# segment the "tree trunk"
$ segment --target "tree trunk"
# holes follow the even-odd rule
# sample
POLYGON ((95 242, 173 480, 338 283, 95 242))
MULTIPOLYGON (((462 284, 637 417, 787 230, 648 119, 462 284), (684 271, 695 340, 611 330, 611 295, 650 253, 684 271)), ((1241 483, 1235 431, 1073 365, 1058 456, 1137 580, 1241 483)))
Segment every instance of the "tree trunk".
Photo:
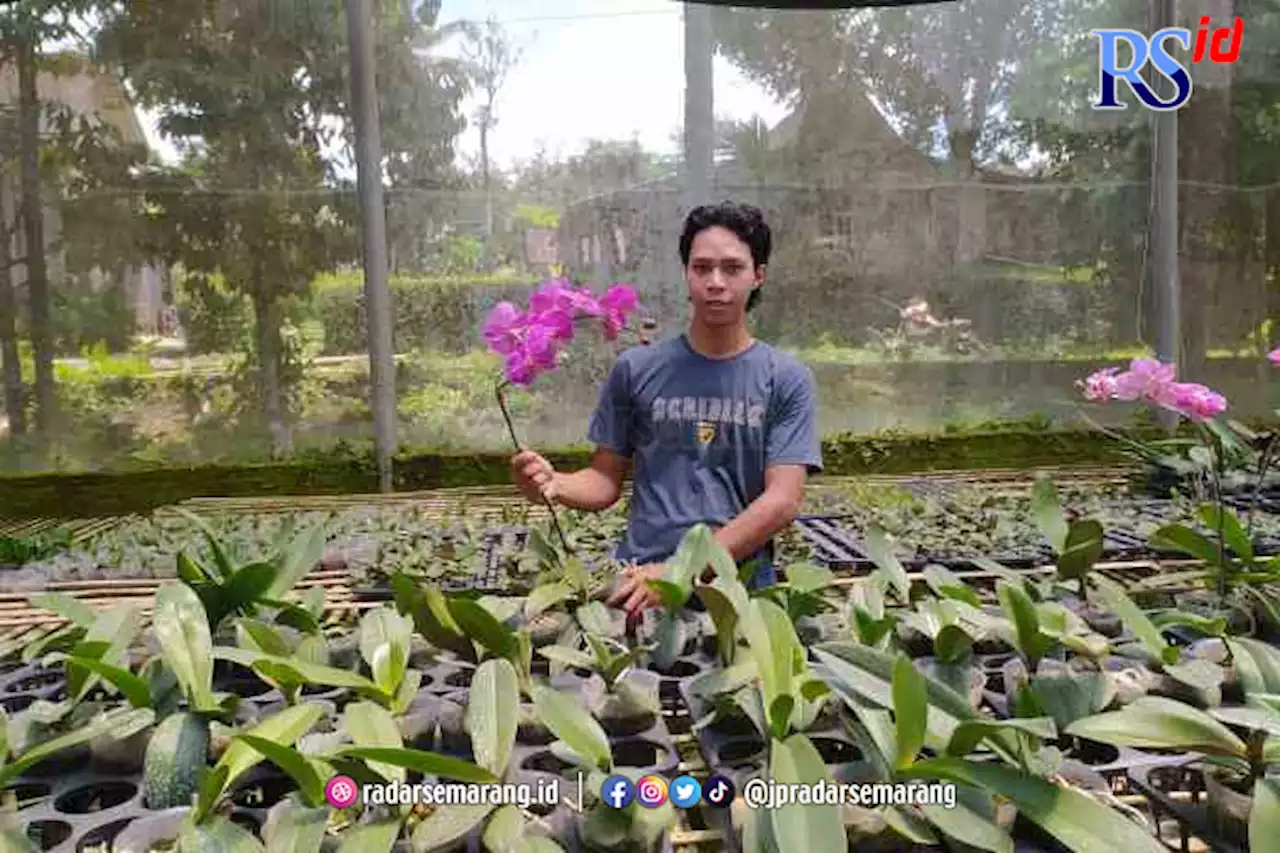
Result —
POLYGON ((261 393, 266 423, 271 436, 271 451, 273 458, 281 458, 292 453, 292 439, 284 408, 281 375, 281 360, 282 346, 277 302, 263 295, 265 285, 259 280, 254 282, 254 298, 256 339, 261 393))
MULTIPOLYGON (((493 201, 490 160, 488 143, 489 127, 489 122, 487 118, 480 124, 480 144, 482 175, 485 203, 485 235, 487 240, 492 238, 494 229, 493 201)), ((485 254, 489 253, 489 247, 486 243, 485 254)))
POLYGON ((39 166, 40 130, 40 113, 37 86, 37 61, 36 46, 29 38, 18 43, 17 65, 19 86, 19 141, 21 168, 21 203, 25 234, 26 277, 30 306, 30 333, 35 359, 36 412, 35 425, 41 440, 45 440, 54 422, 56 405, 49 307, 49 285, 45 251, 45 240, 39 166))
POLYGON ((9 423, 9 432, 11 439, 21 438, 26 431, 22 378, 19 356, 16 325, 17 301, 12 279, 12 234, 9 227, 4 196, 4 187, 0 184, 0 371, 3 375, 4 404, 9 423))

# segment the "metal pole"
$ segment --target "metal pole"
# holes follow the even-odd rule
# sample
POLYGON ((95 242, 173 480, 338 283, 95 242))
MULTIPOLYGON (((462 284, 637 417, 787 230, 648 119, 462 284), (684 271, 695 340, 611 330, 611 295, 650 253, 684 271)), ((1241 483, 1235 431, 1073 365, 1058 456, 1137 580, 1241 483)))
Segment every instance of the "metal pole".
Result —
POLYGON ((351 84, 351 110, 355 125, 358 185, 363 225, 363 259, 376 455, 380 491, 392 492, 392 461, 396 451, 396 431, 395 368, 392 341, 391 307, 388 284, 388 255, 381 165, 382 155, 371 27, 372 13, 369 0, 346 0, 351 84))
MULTIPOLYGON (((1152 238, 1152 270, 1157 309, 1156 347, 1158 358, 1165 363, 1178 362, 1180 355, 1180 292, 1178 246, 1178 110, 1167 110, 1153 113, 1152 191, 1153 195, 1152 238)), ((1176 20, 1176 0, 1156 0, 1155 29, 1173 26, 1176 20)), ((1161 423, 1170 433, 1176 428, 1177 418, 1175 414, 1161 410, 1161 423)), ((1157 82, 1161 87, 1161 99, 1168 98, 1173 94, 1173 82, 1160 75, 1157 82)))

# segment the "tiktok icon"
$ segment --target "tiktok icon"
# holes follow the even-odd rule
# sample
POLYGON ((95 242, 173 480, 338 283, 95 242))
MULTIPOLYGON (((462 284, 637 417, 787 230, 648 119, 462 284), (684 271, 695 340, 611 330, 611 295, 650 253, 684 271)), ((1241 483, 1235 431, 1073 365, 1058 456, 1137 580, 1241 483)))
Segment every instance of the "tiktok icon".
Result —
POLYGON ((723 776, 716 775, 709 778, 703 786, 703 795, 707 804, 714 808, 727 808, 731 807, 736 795, 736 791, 732 782, 723 776))

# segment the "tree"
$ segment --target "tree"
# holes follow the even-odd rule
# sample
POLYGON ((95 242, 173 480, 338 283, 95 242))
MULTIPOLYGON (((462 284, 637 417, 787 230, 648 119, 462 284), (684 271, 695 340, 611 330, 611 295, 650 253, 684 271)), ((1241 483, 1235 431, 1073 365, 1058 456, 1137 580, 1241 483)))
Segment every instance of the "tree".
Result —
POLYGON ((485 236, 492 239, 494 231, 493 187, 489 146, 490 135, 497 124, 496 107, 497 96, 510 72, 519 63, 520 51, 512 46, 497 20, 491 17, 482 27, 473 27, 469 34, 470 44, 464 50, 471 67, 473 76, 482 98, 476 117, 480 138, 480 151, 482 184, 485 195, 485 236))
MULTIPOLYGON (((117 4, 105 18, 99 42, 102 54, 121 68, 141 103, 159 112, 161 132, 179 142, 188 153, 182 168, 153 170, 145 182, 150 247, 156 255, 199 275, 218 276, 247 296, 253 307, 260 397, 275 456, 290 453, 293 444, 284 397, 285 355, 281 334, 282 308, 290 298, 306 294, 315 275, 357 256, 354 230, 349 226, 355 194, 339 180, 340 158, 328 156, 334 146, 352 148, 344 12, 341 0, 317 0, 303 4, 264 4, 255 0, 169 0, 162 4, 117 4)), ((451 103, 456 83, 438 99, 413 52, 423 30, 419 20, 406 18, 401 0, 383 0, 378 5, 378 77, 390 83, 382 91, 386 169, 392 179, 423 180, 451 149, 451 128, 418 104, 451 103)))

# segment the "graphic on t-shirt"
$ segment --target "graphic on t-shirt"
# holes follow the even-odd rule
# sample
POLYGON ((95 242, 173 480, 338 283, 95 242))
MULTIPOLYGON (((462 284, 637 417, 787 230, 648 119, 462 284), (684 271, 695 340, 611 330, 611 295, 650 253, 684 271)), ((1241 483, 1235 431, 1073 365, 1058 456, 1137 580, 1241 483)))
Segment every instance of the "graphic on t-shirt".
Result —
POLYGON ((757 399, 740 399, 693 397, 682 397, 668 398, 658 397, 653 402, 651 412, 653 423, 659 423, 665 421, 718 423, 744 425, 748 427, 761 427, 765 411, 765 405, 757 399))
POLYGON ((698 442, 702 445, 709 445, 715 438, 717 430, 717 424, 707 421, 699 421, 697 424, 697 436, 698 442))

